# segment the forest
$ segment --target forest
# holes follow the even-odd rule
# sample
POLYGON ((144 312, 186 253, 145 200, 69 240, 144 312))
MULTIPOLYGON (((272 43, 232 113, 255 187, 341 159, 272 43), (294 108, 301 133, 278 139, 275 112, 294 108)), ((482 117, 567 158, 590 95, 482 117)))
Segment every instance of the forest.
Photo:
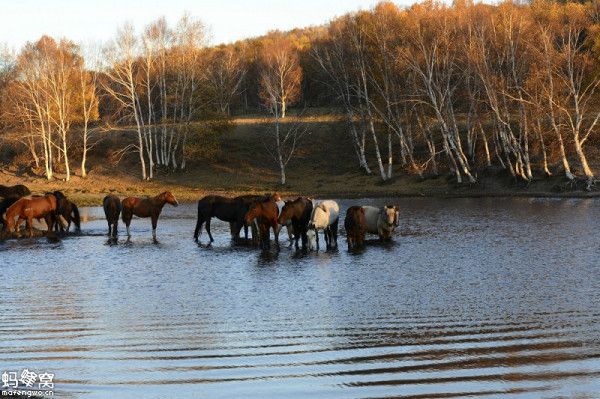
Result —
POLYGON ((458 184, 474 184, 485 168, 497 168, 523 184, 548 176, 561 176, 590 190, 595 182, 595 164, 600 164, 598 144, 600 65, 600 2, 556 2, 543 0, 524 3, 505 1, 493 5, 459 0, 451 4, 429 1, 403 7, 384 1, 372 9, 346 14, 321 26, 301 28, 217 46, 209 45, 206 25, 199 18, 186 14, 172 27, 161 17, 138 32, 129 24, 122 25, 108 44, 84 47, 65 38, 42 37, 16 51, 0 46, 0 140, 12 143, 13 155, 24 154, 32 168, 51 181, 58 171, 68 181, 72 175, 87 176, 89 155, 103 136, 114 130, 126 130, 132 136, 113 153, 114 157, 135 159, 142 180, 152 180, 157 170, 184 171, 195 161, 193 148, 204 146, 206 137, 196 132, 196 123, 210 122, 224 130, 237 116, 257 115, 269 122, 269 135, 264 144, 282 185, 286 183, 286 165, 296 154, 300 142, 310 140, 310 130, 297 121, 314 109, 325 110, 343 121, 346 149, 351 152, 355 168, 386 182, 398 173, 426 177, 450 174, 458 184))

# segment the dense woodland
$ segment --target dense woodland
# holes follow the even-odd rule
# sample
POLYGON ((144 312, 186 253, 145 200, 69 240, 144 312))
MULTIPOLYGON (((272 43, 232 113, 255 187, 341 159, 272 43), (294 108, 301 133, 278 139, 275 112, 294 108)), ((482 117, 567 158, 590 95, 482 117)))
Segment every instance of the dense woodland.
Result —
POLYGON ((143 179, 152 179, 157 168, 186 169, 189 145, 202 145, 203 135, 193 134, 196 121, 226 120, 238 115, 262 113, 272 121, 272 137, 266 145, 285 184, 285 167, 307 132, 296 116, 316 106, 344 116, 349 150, 355 153, 356 168, 389 181, 395 173, 406 172, 422 176, 453 173, 458 183, 476 183, 479 171, 487 167, 501 168, 518 180, 529 183, 536 175, 564 175, 567 180, 583 179, 589 188, 594 182, 593 158, 598 152, 588 151, 598 143, 600 64, 600 3, 534 1, 527 4, 504 2, 493 5, 458 1, 451 5, 426 1, 404 9, 385 1, 371 10, 347 14, 322 26, 279 32, 226 45, 208 46, 205 27, 201 21, 185 14, 174 27, 161 18, 137 33, 129 24, 121 27, 111 42, 98 48, 83 47, 65 39, 43 37, 14 53, 5 48, 0 58, 0 129, 6 137, 15 132, 37 168, 50 180, 58 169, 69 178, 75 169, 85 177, 87 157, 98 137, 113 129, 129 129, 136 139, 119 149, 121 156, 135 152, 143 179))

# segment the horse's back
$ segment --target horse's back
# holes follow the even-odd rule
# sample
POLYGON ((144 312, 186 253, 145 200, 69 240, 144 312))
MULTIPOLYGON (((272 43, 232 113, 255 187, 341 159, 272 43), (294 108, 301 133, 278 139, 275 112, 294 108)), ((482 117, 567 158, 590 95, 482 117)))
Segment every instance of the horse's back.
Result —
POLYGON ((363 210, 364 208, 366 226, 367 232, 375 234, 379 233, 378 232, 378 223, 380 211, 380 208, 372 206, 362 206, 363 210))

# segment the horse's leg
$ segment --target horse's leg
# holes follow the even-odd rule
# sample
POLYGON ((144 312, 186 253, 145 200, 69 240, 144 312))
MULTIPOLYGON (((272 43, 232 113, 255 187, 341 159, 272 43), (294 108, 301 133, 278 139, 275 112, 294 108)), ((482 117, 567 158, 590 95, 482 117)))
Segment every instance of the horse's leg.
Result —
POLYGON ((130 228, 130 224, 133 216, 131 211, 127 209, 123 209, 122 217, 124 224, 125 222, 128 237, 131 237, 130 228))
POLYGON ((291 247, 293 244, 294 237, 293 232, 293 228, 291 224, 287 224, 289 225, 286 225, 287 235, 288 233, 289 246, 291 247))
POLYGON ((152 220, 152 230, 153 240, 156 241, 156 231, 157 227, 158 215, 152 215, 151 222, 152 220))
POLYGON ((301 231, 302 248, 302 249, 306 249, 307 245, 308 238, 307 236, 307 232, 306 228, 303 228, 301 231))
POLYGON ((332 233, 335 247, 336 249, 338 246, 338 235, 339 219, 336 219, 334 222, 332 229, 332 233))
POLYGON ((112 225, 110 220, 106 222, 108 223, 108 236, 112 236, 112 225))
POLYGON ((194 238, 195 242, 199 242, 199 238, 202 232, 202 227, 204 223, 204 216, 199 214, 198 217, 196 227, 194 233, 194 238))
POLYGON ((19 217, 16 222, 14 227, 14 231, 17 237, 20 237, 20 226, 24 220, 20 217, 19 217))
POLYGON ((279 233, 282 227, 275 222, 272 224, 272 228, 274 232, 275 240, 276 245, 279 246, 279 233))
POLYGON ((211 218, 207 218, 209 219, 206 222, 206 230, 209 236, 211 244, 214 240, 210 230, 211 222, 211 218))
POLYGON ((27 223, 29 234, 29 238, 32 238, 33 236, 33 220, 32 216, 28 216, 27 219, 27 223))

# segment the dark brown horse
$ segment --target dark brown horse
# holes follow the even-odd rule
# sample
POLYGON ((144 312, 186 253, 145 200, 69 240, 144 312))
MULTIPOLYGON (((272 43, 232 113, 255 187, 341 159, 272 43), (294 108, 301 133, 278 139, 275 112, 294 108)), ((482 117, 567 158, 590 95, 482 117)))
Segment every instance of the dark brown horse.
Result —
POLYGON ((107 222, 108 222, 108 235, 111 236, 116 237, 118 233, 118 223, 122 208, 121 200, 116 196, 111 194, 106 196, 103 200, 103 207, 107 222))
POLYGON ((57 206, 57 202, 56 198, 53 194, 49 194, 43 197, 21 198, 11 205, 6 212, 6 231, 9 233, 14 230, 18 237, 20 224, 26 220, 29 233, 29 237, 33 237, 33 219, 44 219, 48 227, 48 231, 51 232, 55 222, 57 206), (17 221, 15 223, 15 217, 18 217, 17 221))
POLYGON ((250 207, 254 202, 270 198, 281 198, 276 193, 269 196, 264 196, 248 195, 231 198, 215 195, 206 196, 199 200, 198 205, 198 217, 196 227, 194 233, 194 240, 198 243, 202 231, 202 227, 206 224, 206 228, 211 244, 214 240, 210 230, 211 226, 211 219, 215 217, 230 224, 231 234, 234 239, 238 238, 242 227, 245 227, 245 236, 247 240, 247 229, 248 225, 245 224, 244 218, 250 207))
POLYGON ((299 249, 299 240, 302 239, 302 248, 305 249, 307 244, 307 231, 313 208, 313 204, 311 200, 305 197, 300 197, 292 201, 286 201, 282 209, 277 222, 281 225, 286 225, 291 221, 293 227, 293 231, 296 249, 299 249))
POLYGON ((26 196, 31 195, 31 191, 27 187, 23 185, 8 186, 0 185, 0 197, 7 198, 12 197, 16 197, 20 198, 26 196))
POLYGON ((60 191, 56 191, 46 194, 52 194, 56 197, 57 201, 57 215, 55 223, 55 231, 68 232, 70 229, 71 223, 74 223, 78 232, 82 231, 81 230, 81 220, 79 210, 77 206, 72 202, 60 191), (60 220, 60 216, 65 220, 67 224, 66 229, 65 228, 60 220))
POLYGON ((347 238, 348 250, 358 249, 364 246, 366 230, 366 221, 364 208, 360 206, 352 206, 347 210, 344 224, 347 238))
POLYGON ((130 238, 130 225, 133 215, 143 218, 151 218, 153 239, 156 241, 156 234, 157 222, 160 215, 165 204, 168 203, 174 206, 178 206, 178 202, 171 192, 167 191, 151 198, 142 198, 131 197, 125 198, 122 202, 122 219, 126 226, 128 235, 130 238))
POLYGON ((279 209, 276 202, 273 198, 268 198, 268 199, 254 203, 246 214, 244 219, 245 225, 250 225, 256 220, 258 224, 260 236, 260 244, 262 249, 268 249, 270 240, 270 230, 272 227, 275 237, 276 244, 279 245, 279 228, 278 221, 279 209))

